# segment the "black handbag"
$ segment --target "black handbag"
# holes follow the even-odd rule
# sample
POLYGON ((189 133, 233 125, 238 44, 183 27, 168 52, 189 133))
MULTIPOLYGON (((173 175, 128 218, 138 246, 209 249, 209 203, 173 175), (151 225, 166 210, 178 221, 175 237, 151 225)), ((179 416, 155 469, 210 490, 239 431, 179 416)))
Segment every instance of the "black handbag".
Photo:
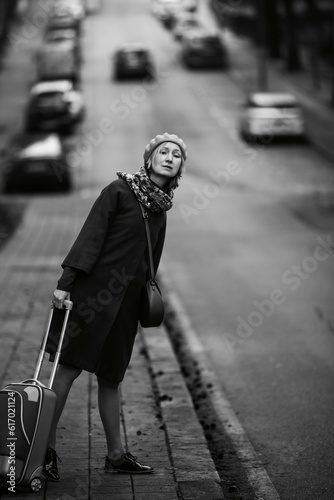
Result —
POLYGON ((160 326, 164 318, 164 305, 160 289, 155 279, 152 248, 151 241, 148 218, 148 214, 140 202, 140 206, 145 224, 149 262, 149 279, 143 289, 141 301, 139 322, 143 328, 160 326))

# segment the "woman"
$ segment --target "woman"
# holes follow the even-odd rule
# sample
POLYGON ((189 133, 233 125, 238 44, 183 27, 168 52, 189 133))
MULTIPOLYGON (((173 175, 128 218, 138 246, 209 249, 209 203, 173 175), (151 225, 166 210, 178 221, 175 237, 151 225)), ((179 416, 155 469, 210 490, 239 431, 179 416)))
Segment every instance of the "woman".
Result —
MULTIPOLYGON (((141 292, 147 280, 148 265, 146 251, 147 243, 143 218, 139 202, 147 208, 152 243, 154 266, 157 271, 163 247, 166 227, 166 211, 172 207, 173 191, 178 185, 187 155, 186 147, 182 139, 173 134, 164 133, 151 140, 144 150, 144 166, 135 174, 116 172, 119 178, 104 188, 92 208, 77 238, 62 265, 64 270, 53 296, 55 308, 62 308, 64 300, 71 298, 74 305, 67 328, 65 340, 53 388, 57 395, 57 405, 44 465, 44 475, 50 480, 59 481, 56 450, 56 428, 74 380, 85 370, 97 374, 99 411, 105 432, 108 451, 104 469, 109 472, 138 473, 153 473, 153 468, 139 463, 133 455, 125 452, 121 439, 120 428, 120 409, 119 388, 129 364, 137 331, 140 308, 141 292)), ((53 356, 55 352, 55 344, 49 339, 46 351, 53 356)))

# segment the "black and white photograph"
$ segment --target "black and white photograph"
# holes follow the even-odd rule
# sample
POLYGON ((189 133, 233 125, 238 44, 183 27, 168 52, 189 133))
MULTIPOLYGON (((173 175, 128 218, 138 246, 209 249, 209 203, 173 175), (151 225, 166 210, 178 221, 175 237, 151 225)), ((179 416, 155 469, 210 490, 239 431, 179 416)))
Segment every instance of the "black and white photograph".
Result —
POLYGON ((0 0, 0 498, 40 500, 334 500, 334 0, 0 0))

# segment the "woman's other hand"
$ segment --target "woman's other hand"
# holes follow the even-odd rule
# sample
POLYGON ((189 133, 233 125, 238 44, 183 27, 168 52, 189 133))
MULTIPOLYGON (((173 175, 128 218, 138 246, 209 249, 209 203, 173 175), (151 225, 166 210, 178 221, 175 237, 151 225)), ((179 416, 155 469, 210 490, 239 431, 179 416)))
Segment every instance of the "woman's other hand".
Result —
POLYGON ((53 294, 53 303, 56 308, 61 309, 62 309, 64 304, 64 300, 70 300, 70 292, 65 291, 57 289, 56 289, 53 294))

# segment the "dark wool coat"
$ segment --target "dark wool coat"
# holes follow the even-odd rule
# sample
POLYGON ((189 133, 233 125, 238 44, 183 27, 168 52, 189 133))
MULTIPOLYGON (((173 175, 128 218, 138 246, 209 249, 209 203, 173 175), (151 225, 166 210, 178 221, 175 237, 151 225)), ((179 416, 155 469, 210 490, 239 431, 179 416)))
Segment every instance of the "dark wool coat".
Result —
MULTIPOLYGON (((125 328, 130 324, 137 330, 139 309, 140 292, 147 279, 147 243, 144 222, 138 200, 124 179, 117 179, 104 188, 94 204, 76 240, 62 264, 62 267, 69 266, 78 270, 72 289, 71 296, 74 306, 70 316, 60 361, 95 373, 101 354, 108 345, 107 338, 121 308, 122 313, 118 316, 125 318, 125 328), (126 308, 120 306, 126 302, 126 308)), ((155 271, 158 267, 164 243, 166 227, 166 212, 154 213, 147 209, 152 243, 155 271)), ((46 350, 52 355, 55 351, 55 339, 51 337, 46 350)), ((117 357, 117 353, 113 352, 110 359, 117 357)))

